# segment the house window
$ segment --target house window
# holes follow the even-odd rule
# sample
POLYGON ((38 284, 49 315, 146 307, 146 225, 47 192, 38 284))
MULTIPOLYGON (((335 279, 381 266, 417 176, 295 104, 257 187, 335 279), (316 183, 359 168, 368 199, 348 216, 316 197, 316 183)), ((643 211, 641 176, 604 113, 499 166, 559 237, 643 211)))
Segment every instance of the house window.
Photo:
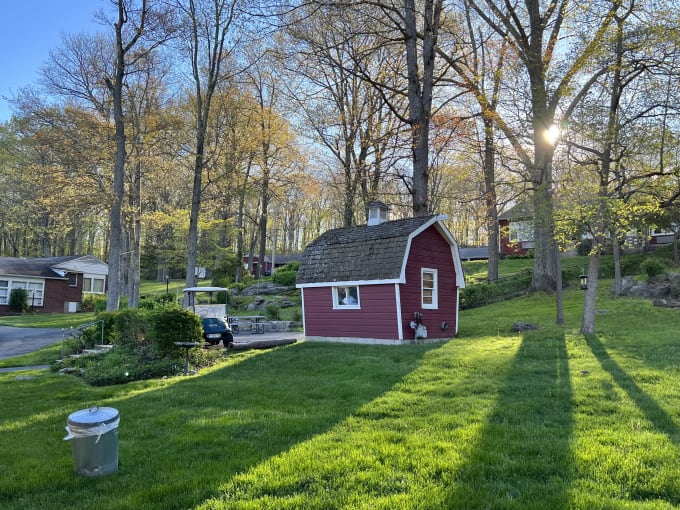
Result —
POLYGON ((437 270, 423 268, 421 271, 422 308, 427 309, 438 309, 438 277, 437 270))
POLYGON ((359 295, 358 286, 340 286, 338 287, 333 287, 333 304, 334 308, 343 309, 356 309, 360 308, 359 295))
POLYGON ((11 289, 20 288, 27 290, 27 306, 43 306, 43 301, 44 287, 42 281, 7 280, 0 280, 0 304, 8 305, 11 293, 11 289))
POLYGON ((0 280, 0 304, 8 304, 9 296, 9 281, 7 280, 0 280))
POLYGON ((509 227, 509 242, 528 242, 534 240, 534 236, 533 225, 531 221, 511 221, 509 227))
POLYGON ((77 274, 73 273, 70 273, 68 279, 68 283, 70 287, 77 287, 77 274))
POLYGON ((105 289, 105 278, 97 278, 93 276, 83 276, 83 292, 88 293, 103 294, 105 289))

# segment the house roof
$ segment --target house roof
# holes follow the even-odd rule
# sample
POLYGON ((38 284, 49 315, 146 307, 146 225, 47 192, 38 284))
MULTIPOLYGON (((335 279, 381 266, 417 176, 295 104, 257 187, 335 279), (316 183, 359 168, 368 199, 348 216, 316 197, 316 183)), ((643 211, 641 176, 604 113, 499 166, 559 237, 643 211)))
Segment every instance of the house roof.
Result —
MULTIPOLYGON (((430 226, 435 225, 453 248, 457 258, 457 246, 452 236, 440 221, 447 217, 431 215, 385 222, 371 226, 366 225, 329 230, 308 245, 304 252, 296 282, 298 286, 331 282, 336 283, 342 282, 401 281, 406 259, 412 238, 430 226)), ((462 273, 457 260, 457 273, 462 273)))
POLYGON ((533 207, 530 202, 520 202, 515 205, 508 210, 498 216, 498 220, 517 220, 531 218, 533 217, 533 207))
POLYGON ((459 252, 461 260, 483 260, 489 258, 489 253, 488 246, 484 246, 480 247, 460 247, 459 252))
POLYGON ((64 278, 66 272, 89 272, 99 274, 108 274, 108 266, 95 257, 89 256, 75 256, 32 258, 4 257, 0 257, 0 275, 6 275, 45 278, 64 278), (102 273, 102 265, 104 269, 102 273))

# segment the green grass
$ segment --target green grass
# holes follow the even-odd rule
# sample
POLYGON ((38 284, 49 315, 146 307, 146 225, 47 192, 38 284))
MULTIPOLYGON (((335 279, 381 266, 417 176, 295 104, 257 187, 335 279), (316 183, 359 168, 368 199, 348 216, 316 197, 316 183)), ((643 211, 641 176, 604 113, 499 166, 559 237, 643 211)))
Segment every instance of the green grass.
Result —
POLYGON ((15 316, 0 316, 0 325, 5 326, 17 327, 48 328, 65 328, 76 327, 80 325, 94 320, 94 312, 79 312, 74 314, 49 313, 41 314, 27 314, 15 316))
POLYGON ((307 509, 440 509, 444 508, 549 509, 680 509, 680 312, 629 299, 608 300, 608 286, 603 284, 598 305, 597 334, 586 338, 578 334, 583 294, 575 289, 565 292, 565 327, 554 327, 554 298, 539 294, 461 313, 460 337, 447 343, 396 347, 301 343, 274 350, 238 353, 192 377, 178 377, 103 388, 86 387, 80 380, 43 371, 28 373, 33 379, 16 380, 17 374, 0 374, 0 507, 10 509, 104 508, 307 509), (62 440, 68 414, 95 404, 112 406, 120 410, 119 473, 91 480, 73 474, 70 445, 62 440), (509 331, 514 321, 535 321, 542 329, 521 335, 509 331))
MULTIPOLYGON (((513 275, 519 273, 533 271, 534 259, 530 258, 506 258, 499 261, 499 277, 503 277, 513 275)), ((488 260, 477 260, 475 261, 464 261, 462 264, 468 282, 479 282, 487 279, 488 273, 488 260)), ((563 269, 574 267, 587 269, 588 263, 588 257, 584 256, 574 256, 570 255, 562 257, 561 262, 563 269)))

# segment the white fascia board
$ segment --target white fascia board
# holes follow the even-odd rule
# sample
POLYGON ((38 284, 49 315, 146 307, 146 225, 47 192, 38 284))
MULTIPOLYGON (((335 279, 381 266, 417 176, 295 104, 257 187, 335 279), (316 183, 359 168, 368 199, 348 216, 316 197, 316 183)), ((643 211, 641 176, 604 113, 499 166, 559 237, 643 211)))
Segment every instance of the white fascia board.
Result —
POLYGON ((435 223, 442 219, 446 219, 449 217, 445 215, 440 215, 432 218, 426 223, 422 225, 417 229, 412 232, 409 236, 404 254, 403 255, 402 265, 400 273, 399 283, 405 283, 406 281, 405 275, 406 267, 411 248, 412 240, 418 235, 435 223))
POLYGON ((296 284, 296 288, 305 289, 303 288, 326 287, 351 286, 381 285, 384 284, 388 284, 403 283, 398 279, 385 279, 383 280, 370 280, 348 281, 335 281, 317 282, 300 284, 296 284))
POLYGON ((397 318, 398 336, 399 340, 404 340, 404 336, 402 318, 400 288, 399 284, 395 284, 395 299, 396 303, 395 303, 397 314, 397 318))
POLYGON ((405 271, 412 240, 422 232, 434 224, 438 230, 445 238, 451 247, 452 257, 456 274, 456 285, 460 288, 465 288, 465 280, 457 243, 453 236, 443 223, 444 220, 448 219, 448 215, 443 214, 435 217, 410 234, 407 245, 402 264, 401 275, 399 283, 405 283, 405 271))

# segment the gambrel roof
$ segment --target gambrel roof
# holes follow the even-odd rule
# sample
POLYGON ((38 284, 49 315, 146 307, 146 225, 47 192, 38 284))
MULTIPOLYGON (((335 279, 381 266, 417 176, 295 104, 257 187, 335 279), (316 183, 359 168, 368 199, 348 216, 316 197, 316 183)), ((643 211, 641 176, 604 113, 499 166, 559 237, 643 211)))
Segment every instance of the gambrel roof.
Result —
POLYGON ((441 221, 447 216, 430 215, 385 222, 373 226, 364 225, 327 231, 306 247, 298 273, 296 283, 298 287, 322 283, 332 283, 349 282, 357 283, 378 281, 383 282, 403 282, 405 265, 412 239, 433 224, 452 246, 452 256, 457 263, 456 270, 463 286, 462 275, 455 241, 441 221))

